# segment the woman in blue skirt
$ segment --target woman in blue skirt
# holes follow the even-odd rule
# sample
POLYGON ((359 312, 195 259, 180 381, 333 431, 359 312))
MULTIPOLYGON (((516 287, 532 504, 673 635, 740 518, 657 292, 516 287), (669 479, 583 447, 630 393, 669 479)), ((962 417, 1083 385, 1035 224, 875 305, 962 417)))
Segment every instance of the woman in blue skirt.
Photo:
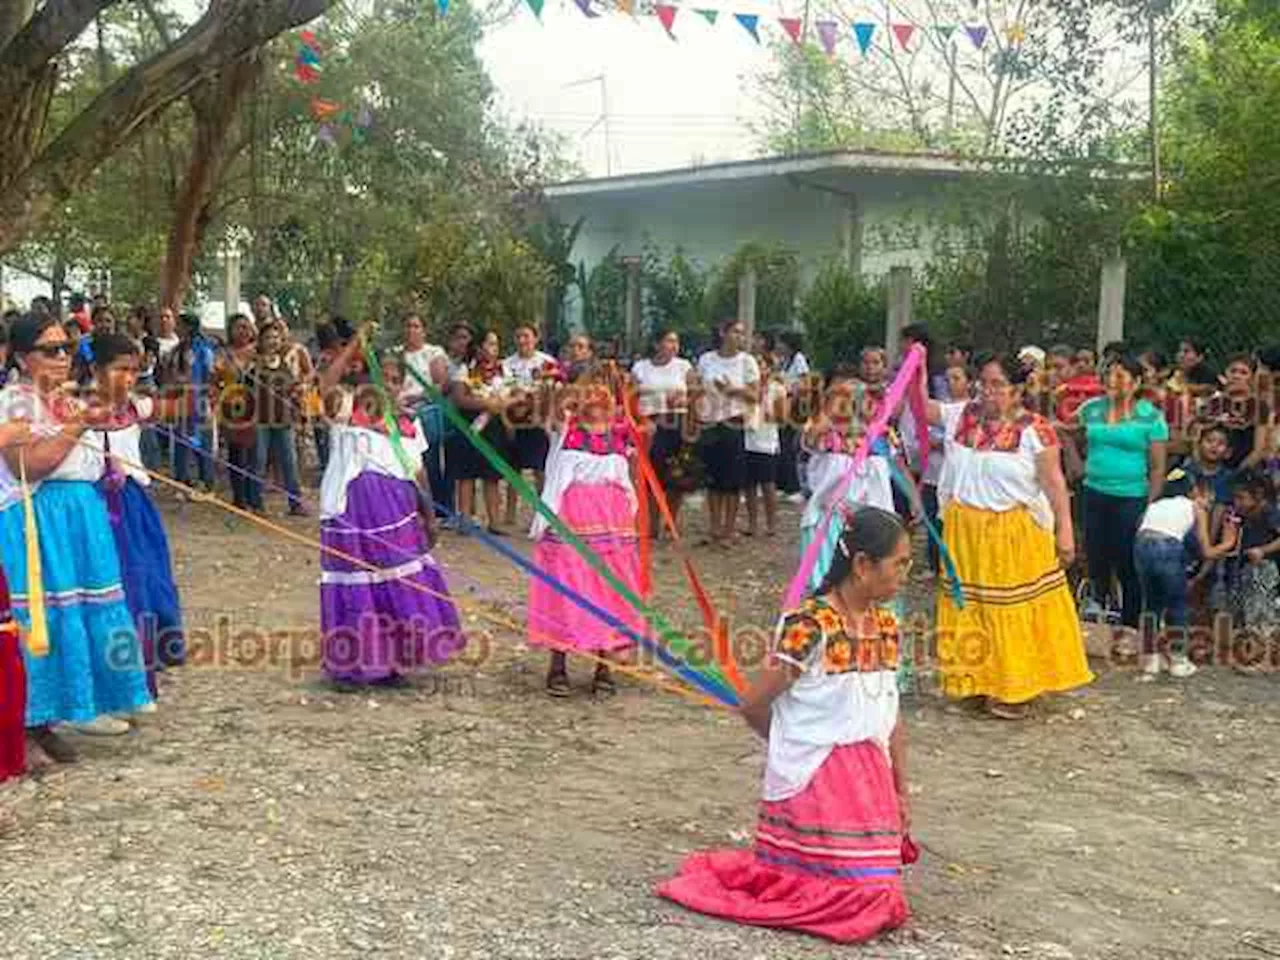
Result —
POLYGON ((26 723, 34 766, 44 759, 72 763, 76 753, 52 731, 53 725, 66 721, 89 733, 127 733, 129 724, 113 715, 135 713, 153 701, 147 688, 138 638, 125 599, 121 573, 106 507, 96 485, 103 472, 103 457, 84 441, 84 433, 106 420, 106 410, 71 399, 61 392, 70 377, 70 344, 64 328, 52 317, 29 315, 15 321, 10 331, 10 351, 22 377, 0 391, 0 421, 29 420, 32 425, 32 443, 0 452, 11 475, 0 482, 0 557, 10 581, 15 616, 24 629, 30 629, 29 587, 22 478, 33 487, 32 504, 38 536, 50 650, 39 657, 24 649, 27 690, 26 723))
POLYGON ((100 334, 93 338, 97 397, 112 413, 105 430, 93 430, 86 439, 106 454, 101 489, 105 496, 123 577, 126 600, 138 632, 147 669, 148 686, 153 698, 157 695, 155 671, 183 663, 185 644, 178 592, 173 577, 171 556, 163 524, 147 490, 151 479, 142 464, 141 443, 145 422, 152 417, 155 404, 151 398, 133 395, 141 358, 131 338, 116 334, 100 334))

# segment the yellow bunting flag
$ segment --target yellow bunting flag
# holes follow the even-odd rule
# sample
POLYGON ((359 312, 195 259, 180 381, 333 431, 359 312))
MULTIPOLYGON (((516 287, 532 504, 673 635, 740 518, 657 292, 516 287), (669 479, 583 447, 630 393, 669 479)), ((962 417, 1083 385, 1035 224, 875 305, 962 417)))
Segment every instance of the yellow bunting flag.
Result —
POLYGON ((27 579, 27 598, 30 625, 26 637, 26 644, 31 656, 42 657, 48 655, 49 639, 45 605, 38 531, 31 494, 25 467, 25 451, 19 451, 20 478, 24 509, 27 579))

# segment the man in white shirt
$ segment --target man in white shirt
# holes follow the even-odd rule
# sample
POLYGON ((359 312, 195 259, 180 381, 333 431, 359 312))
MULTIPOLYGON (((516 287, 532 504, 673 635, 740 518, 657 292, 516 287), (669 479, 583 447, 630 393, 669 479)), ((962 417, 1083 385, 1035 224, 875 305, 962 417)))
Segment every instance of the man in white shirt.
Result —
MULTIPOLYGON (((545 464, 549 448, 548 436, 544 428, 544 414, 538 402, 542 386, 558 367, 558 362, 548 354, 538 350, 538 334, 532 326, 525 324, 514 330, 517 352, 502 361, 503 377, 510 392, 510 399, 506 413, 509 427, 514 428, 514 440, 511 451, 513 468, 518 471, 533 470, 538 491, 542 488, 545 464)), ((507 526, 514 526, 516 519, 517 496, 514 488, 508 485, 505 518, 507 526)))

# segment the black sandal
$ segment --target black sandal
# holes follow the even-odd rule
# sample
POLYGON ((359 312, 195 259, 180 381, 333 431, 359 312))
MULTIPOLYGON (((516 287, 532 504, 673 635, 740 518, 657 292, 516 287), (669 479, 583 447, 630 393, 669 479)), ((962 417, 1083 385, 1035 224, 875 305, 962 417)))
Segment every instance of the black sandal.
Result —
POLYGON ((556 698, 566 698, 570 696, 571 692, 571 688, 567 674, 563 671, 555 671, 548 674, 546 685, 546 690, 549 696, 556 698))

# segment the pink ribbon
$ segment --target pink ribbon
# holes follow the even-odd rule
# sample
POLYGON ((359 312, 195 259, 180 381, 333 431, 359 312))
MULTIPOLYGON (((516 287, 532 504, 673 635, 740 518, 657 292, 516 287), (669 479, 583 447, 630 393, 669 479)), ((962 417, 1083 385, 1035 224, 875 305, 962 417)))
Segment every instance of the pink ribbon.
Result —
MULTIPOLYGON (((890 421, 901 405, 909 390, 914 387, 925 357, 924 347, 917 344, 911 349, 887 392, 875 418, 864 435, 854 455, 852 464, 832 496, 816 535, 803 556, 799 569, 791 581, 784 599, 784 609, 794 609, 803 598, 810 578, 820 556, 832 518, 845 497, 855 477, 868 458, 872 444, 886 432, 890 421)), ((913 412, 917 417, 918 429, 924 413, 924 400, 921 396, 918 401, 912 400, 913 412)), ((924 429, 917 431, 922 438, 923 453, 927 456, 928 433, 926 424, 924 429)))

